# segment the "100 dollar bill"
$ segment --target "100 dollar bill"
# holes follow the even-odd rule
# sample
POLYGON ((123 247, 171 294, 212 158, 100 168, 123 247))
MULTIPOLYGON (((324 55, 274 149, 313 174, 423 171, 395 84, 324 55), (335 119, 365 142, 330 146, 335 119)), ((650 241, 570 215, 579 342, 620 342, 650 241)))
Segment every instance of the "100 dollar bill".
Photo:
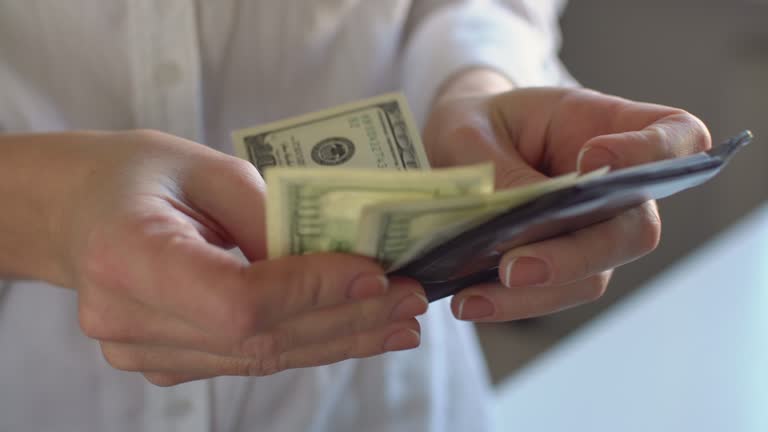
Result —
POLYGON ((332 167, 361 168, 408 171, 430 169, 429 163, 416 125, 406 100, 402 94, 392 93, 305 115, 260 126, 240 130, 233 132, 233 143, 238 157, 248 160, 265 176, 265 171, 272 167, 302 167, 309 168, 332 167))
POLYGON ((296 169, 284 168, 267 170, 266 181, 268 185, 267 200, 268 251, 270 258, 324 251, 353 252, 359 235, 358 228, 361 214, 366 206, 387 202, 428 202, 442 198, 490 194, 493 190, 494 177, 492 164, 436 170, 392 173, 380 170, 329 169, 296 169))
POLYGON ((255 165, 267 181, 267 238, 269 258, 330 251, 363 254, 374 258, 392 270, 439 244, 503 211, 555 189, 568 186, 580 180, 575 174, 524 187, 493 193, 494 174, 491 164, 431 171, 419 134, 405 99, 401 94, 388 94, 330 109, 235 132, 233 138, 237 154, 255 165))
POLYGON ((507 210, 523 204, 544 194, 604 175, 609 169, 602 169, 580 177, 574 173, 519 187, 497 191, 492 194, 487 194, 408 202, 387 202, 367 206, 363 209, 358 229, 358 237, 354 249, 356 253, 372 257, 383 264, 389 270, 395 270, 434 247, 483 222, 507 210))

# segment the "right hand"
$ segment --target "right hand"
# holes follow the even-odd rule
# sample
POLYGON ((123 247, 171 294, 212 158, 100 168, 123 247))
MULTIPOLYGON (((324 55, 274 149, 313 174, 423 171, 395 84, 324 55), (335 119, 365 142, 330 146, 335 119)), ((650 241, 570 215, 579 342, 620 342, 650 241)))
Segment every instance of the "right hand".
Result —
POLYGON ((163 386, 222 375, 263 376, 287 369, 327 364, 355 357, 367 357, 385 352, 413 348, 419 345, 420 327, 415 317, 427 311, 427 303, 422 290, 413 280, 386 280, 380 267, 367 258, 335 254, 318 254, 265 260, 264 183, 257 171, 248 163, 178 137, 151 131, 59 134, 69 148, 67 155, 83 172, 58 220, 62 258, 62 284, 78 289, 80 325, 86 335, 99 341, 105 359, 116 369, 141 372, 152 383, 163 386), (238 245, 252 263, 246 263, 224 250, 238 245))

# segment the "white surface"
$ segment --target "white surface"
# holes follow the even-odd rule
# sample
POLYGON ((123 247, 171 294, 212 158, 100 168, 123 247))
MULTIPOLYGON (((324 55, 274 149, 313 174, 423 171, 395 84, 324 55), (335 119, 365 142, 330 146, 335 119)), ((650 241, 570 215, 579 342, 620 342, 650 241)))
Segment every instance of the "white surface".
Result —
POLYGON ((698 431, 768 432, 768 205, 737 226, 715 240, 585 327, 500 386, 497 413, 500 431, 698 431))

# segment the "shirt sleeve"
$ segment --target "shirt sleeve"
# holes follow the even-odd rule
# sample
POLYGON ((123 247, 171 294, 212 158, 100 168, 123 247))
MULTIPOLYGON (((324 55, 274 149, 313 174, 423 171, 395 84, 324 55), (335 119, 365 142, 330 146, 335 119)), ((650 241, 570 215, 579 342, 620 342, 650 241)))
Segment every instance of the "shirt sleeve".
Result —
POLYGON ((402 72, 403 89, 407 96, 419 124, 423 124, 435 94, 445 80, 463 69, 480 66, 494 69, 505 75, 518 87, 554 85, 559 86, 573 86, 578 85, 558 59, 560 44, 558 18, 565 4, 565 0, 414 0, 409 18, 403 55, 402 72))

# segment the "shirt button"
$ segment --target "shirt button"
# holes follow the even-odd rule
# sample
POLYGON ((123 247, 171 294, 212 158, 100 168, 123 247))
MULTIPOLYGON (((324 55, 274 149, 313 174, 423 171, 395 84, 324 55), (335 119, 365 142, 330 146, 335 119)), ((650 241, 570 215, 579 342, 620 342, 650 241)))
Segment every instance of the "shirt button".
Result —
POLYGON ((192 408, 192 403, 187 399, 173 399, 168 402, 165 408, 165 415, 168 417, 176 418, 184 416, 189 413, 192 408))
POLYGON ((154 81, 160 86, 171 86, 179 82, 182 77, 182 71, 178 64, 174 62, 164 62, 155 66, 154 71, 154 81))

